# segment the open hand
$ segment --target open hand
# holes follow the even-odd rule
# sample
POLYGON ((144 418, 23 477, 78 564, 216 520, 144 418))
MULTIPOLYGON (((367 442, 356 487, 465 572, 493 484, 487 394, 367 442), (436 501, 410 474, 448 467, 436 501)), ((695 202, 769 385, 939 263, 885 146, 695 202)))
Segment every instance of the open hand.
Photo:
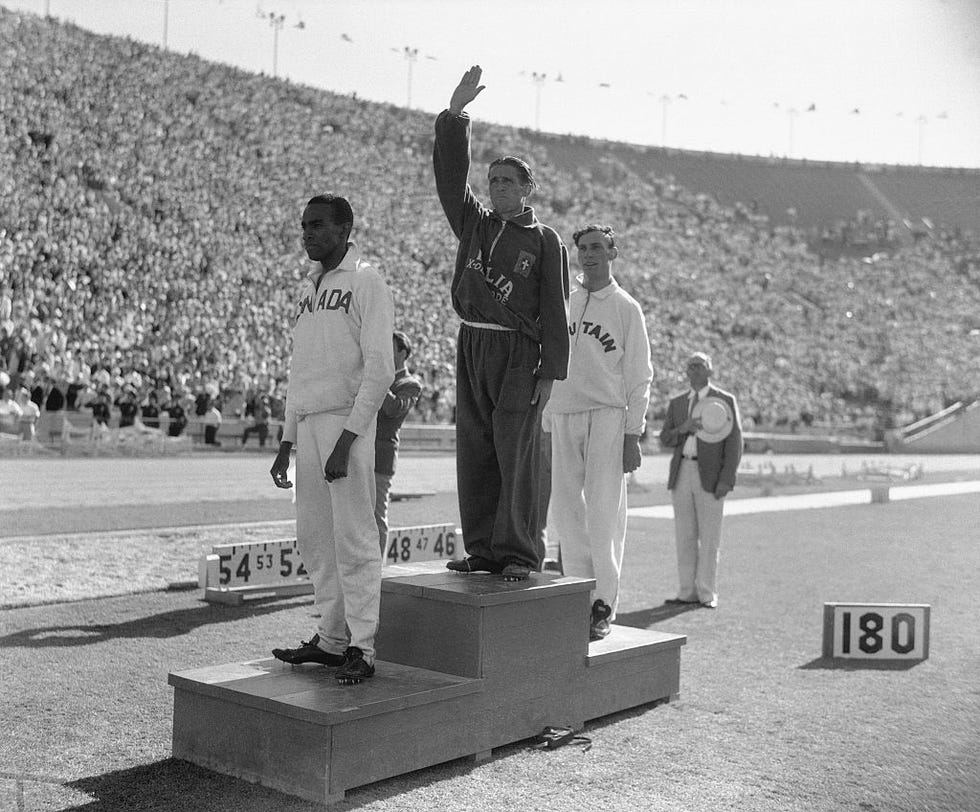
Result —
POLYGON ((455 115, 459 115, 468 103, 483 91, 485 86, 479 84, 482 76, 482 67, 475 65, 466 71, 452 95, 449 110, 455 115))

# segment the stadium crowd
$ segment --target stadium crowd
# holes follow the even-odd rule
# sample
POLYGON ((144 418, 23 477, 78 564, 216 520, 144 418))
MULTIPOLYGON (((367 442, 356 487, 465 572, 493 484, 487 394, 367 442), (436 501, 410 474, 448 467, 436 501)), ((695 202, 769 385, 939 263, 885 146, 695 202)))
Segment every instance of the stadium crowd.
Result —
MULTIPOLYGON (((431 164, 432 116, 302 87, 0 8, 0 75, 0 346, 0 366, 13 399, 25 387, 40 410, 87 409, 119 419, 131 400, 143 409, 203 415, 216 403, 224 414, 242 418, 266 394, 275 418, 282 412, 293 291, 306 270, 295 211, 311 194, 336 189, 350 197, 358 216, 353 232, 364 256, 383 271, 394 293, 397 327, 413 336, 415 369, 424 393, 409 421, 452 422, 454 415, 453 362, 458 323, 448 300, 455 248, 435 195, 431 164)), ((619 280, 641 303, 648 320, 655 374, 650 405, 655 419, 683 381, 674 374, 691 347, 711 348, 752 427, 814 426, 869 430, 927 415, 958 399, 975 397, 980 370, 976 331, 980 328, 980 255, 969 235, 938 230, 923 240, 899 242, 897 224, 873 223, 890 250, 826 262, 809 249, 803 229, 773 225, 746 205, 729 207, 601 155, 572 172, 559 170, 529 133, 478 122, 474 128, 474 187, 481 192, 487 159, 506 153, 524 155, 535 168, 541 189, 530 202, 567 239, 584 222, 613 224, 620 249, 619 280)))

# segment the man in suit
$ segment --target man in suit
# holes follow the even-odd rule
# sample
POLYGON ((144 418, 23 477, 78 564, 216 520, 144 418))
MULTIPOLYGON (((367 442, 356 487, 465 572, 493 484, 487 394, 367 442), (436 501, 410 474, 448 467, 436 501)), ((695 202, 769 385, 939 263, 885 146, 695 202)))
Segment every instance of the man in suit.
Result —
POLYGON ((737 404, 733 395, 709 384, 713 369, 710 356, 703 352, 695 352, 688 359, 686 372, 692 389, 671 399, 660 437, 662 445, 674 448, 667 481, 673 503, 679 579, 679 590, 676 598, 666 601, 673 604, 700 604, 708 608, 716 608, 718 599, 716 581, 720 547, 724 498, 733 489, 742 449, 741 427, 737 404), (709 406, 713 424, 706 427, 701 415, 709 406))

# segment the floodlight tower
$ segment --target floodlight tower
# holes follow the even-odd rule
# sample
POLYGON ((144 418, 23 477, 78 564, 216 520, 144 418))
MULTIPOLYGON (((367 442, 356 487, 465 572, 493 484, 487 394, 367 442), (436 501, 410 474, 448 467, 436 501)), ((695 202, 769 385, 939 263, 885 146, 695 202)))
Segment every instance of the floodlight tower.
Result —
POLYGON ((928 118, 924 115, 919 115, 916 120, 918 128, 918 158, 917 163, 921 166, 923 162, 923 149, 926 123, 928 123, 928 118))
POLYGON ((284 26, 285 18, 284 14, 277 15, 273 12, 269 12, 269 17, 270 25, 273 29, 273 78, 277 78, 278 58, 278 47, 279 33, 284 26))
POLYGON ((787 157, 793 158, 794 155, 795 143, 795 120, 799 112, 794 108, 787 109, 787 115, 789 123, 788 144, 788 150, 787 157))
POLYGON ((418 60, 419 49, 413 47, 405 46, 403 50, 404 56, 408 63, 407 82, 407 108, 411 110, 412 104, 412 94, 413 64, 418 60))
POLYGON ((666 148, 667 128, 667 119, 668 109, 671 99, 669 95, 665 94, 659 98, 662 108, 661 131, 661 146, 666 148))
POLYGON ((536 87, 535 118, 535 130, 540 131, 540 114, 541 92, 542 87, 547 77, 545 73, 532 72, 531 78, 536 87))

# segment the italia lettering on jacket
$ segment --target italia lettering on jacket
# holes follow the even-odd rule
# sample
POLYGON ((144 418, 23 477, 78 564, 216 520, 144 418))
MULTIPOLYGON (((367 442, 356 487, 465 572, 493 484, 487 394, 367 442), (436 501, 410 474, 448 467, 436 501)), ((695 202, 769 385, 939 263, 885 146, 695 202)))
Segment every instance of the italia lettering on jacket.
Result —
POLYGON ((495 299, 503 303, 508 301, 513 291, 514 283, 502 274, 495 274, 491 268, 483 263, 480 256, 468 258, 466 268, 477 272, 481 274, 495 299))
MULTIPOLYGON (((599 341, 604 347, 604 352, 614 352, 617 348, 615 340, 608 332, 603 332, 602 326, 596 323, 588 321, 581 321, 582 335, 587 335, 592 337, 599 341)), ((573 337, 576 333, 579 325, 573 323, 569 325, 569 332, 573 337)))
POLYGON ((306 313, 311 313, 315 311, 328 310, 342 310, 349 315, 352 298, 352 291, 343 289, 324 289, 319 296, 315 293, 305 297, 300 301, 296 318, 297 320, 306 313))

